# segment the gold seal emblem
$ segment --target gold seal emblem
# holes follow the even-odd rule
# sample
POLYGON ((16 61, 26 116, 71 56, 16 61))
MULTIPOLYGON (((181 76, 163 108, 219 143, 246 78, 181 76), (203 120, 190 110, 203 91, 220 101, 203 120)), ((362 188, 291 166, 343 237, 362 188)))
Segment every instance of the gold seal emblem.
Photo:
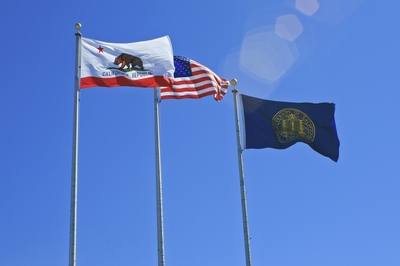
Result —
POLYGON ((297 109, 291 108, 287 108, 281 110, 275 114, 272 120, 273 127, 277 140, 282 143, 286 143, 297 139, 305 142, 310 143, 314 141, 315 133, 315 127, 313 122, 306 114, 301 111, 297 109))

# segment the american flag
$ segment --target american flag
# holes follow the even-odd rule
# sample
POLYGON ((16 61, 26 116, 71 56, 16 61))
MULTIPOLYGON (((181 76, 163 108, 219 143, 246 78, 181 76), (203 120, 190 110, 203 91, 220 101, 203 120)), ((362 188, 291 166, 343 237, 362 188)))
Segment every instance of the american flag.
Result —
POLYGON ((161 87, 161 100, 166 99, 180 99, 193 98, 197 99, 205 96, 214 95, 215 100, 219 101, 225 95, 230 84, 229 81, 216 75, 212 70, 188 58, 181 56, 174 56, 174 67, 175 65, 174 79, 172 87, 161 87))

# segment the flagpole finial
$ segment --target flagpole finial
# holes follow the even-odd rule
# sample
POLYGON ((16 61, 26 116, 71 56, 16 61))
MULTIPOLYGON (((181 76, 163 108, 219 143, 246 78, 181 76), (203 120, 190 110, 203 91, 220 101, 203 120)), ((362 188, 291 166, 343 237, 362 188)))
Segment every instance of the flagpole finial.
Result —
POLYGON ((79 23, 76 23, 75 25, 76 31, 77 29, 78 33, 81 28, 83 26, 79 23))
POLYGON ((237 83, 238 83, 237 79, 233 79, 232 78, 231 83, 234 87, 232 91, 233 93, 237 93, 238 92, 236 88, 237 83))

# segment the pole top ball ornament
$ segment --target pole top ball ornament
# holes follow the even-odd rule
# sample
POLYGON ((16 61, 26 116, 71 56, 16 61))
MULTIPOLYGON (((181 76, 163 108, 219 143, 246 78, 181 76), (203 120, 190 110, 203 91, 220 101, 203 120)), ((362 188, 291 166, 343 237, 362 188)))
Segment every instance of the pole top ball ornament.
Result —
POLYGON ((238 83, 237 79, 233 79, 232 78, 231 83, 234 87, 232 90, 233 93, 238 93, 238 90, 236 88, 237 83, 238 83))
POLYGON ((82 25, 80 23, 76 23, 75 26, 76 30, 80 31, 79 30, 81 29, 82 25))

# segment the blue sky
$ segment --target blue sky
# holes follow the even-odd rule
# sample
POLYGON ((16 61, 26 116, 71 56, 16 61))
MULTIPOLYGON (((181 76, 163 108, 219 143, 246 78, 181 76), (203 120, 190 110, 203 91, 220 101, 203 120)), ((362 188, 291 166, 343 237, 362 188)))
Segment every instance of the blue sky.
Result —
MULTIPOLYGON (((170 35, 175 55, 189 57, 209 67, 221 77, 238 79, 237 87, 241 93, 270 100, 298 102, 335 102, 338 134, 341 142, 339 160, 336 164, 301 142, 285 150, 264 149, 243 151, 253 265, 400 265, 400 259, 400 197, 399 138, 400 124, 396 115, 400 95, 398 13, 400 1, 361 0, 185 1, 35 1, 3 0, 0 4, 0 58, 2 63, 0 109, 1 134, 0 143, 0 211, 0 266, 51 266, 68 264, 75 50, 75 23, 80 22, 82 36, 109 42, 134 42, 170 35)), ((97 88, 81 90, 80 112, 77 246, 77 265, 157 265, 157 249, 153 89, 120 87, 115 89, 97 88)), ((233 99, 231 88, 220 103, 209 97, 196 100, 165 100, 160 103, 160 121, 166 266, 245 265, 233 99)))

